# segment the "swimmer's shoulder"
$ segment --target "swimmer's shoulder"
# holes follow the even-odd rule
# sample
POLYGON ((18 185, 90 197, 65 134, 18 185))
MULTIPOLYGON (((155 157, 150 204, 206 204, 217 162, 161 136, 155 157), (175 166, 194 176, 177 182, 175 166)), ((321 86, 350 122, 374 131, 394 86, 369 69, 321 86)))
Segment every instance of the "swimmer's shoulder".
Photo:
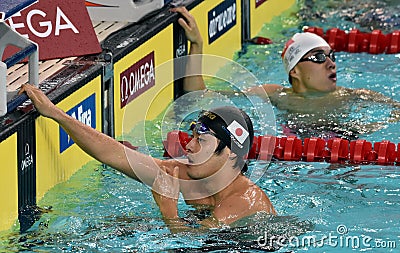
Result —
POLYGON ((335 92, 343 93, 348 94, 354 93, 357 92, 357 89, 353 89, 345 87, 339 86, 337 86, 335 92))
POLYGON ((335 91, 335 92, 332 93, 333 96, 340 97, 346 97, 353 96, 364 95, 368 93, 368 90, 364 89, 355 89, 344 87, 338 86, 335 91))

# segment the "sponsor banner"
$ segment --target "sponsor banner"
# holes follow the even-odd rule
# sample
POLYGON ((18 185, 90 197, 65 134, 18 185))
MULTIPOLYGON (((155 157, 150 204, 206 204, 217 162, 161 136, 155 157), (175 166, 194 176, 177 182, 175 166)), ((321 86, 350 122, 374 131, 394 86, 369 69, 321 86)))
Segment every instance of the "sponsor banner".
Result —
POLYGON ((210 44, 216 40, 229 30, 236 25, 237 17, 236 0, 225 0, 220 4, 215 7, 208 12, 208 40, 210 44))
POLYGON ((35 221, 32 218, 32 211, 31 207, 36 206, 36 165, 37 161, 36 159, 37 155, 36 150, 35 120, 29 119, 22 123, 17 133, 18 145, 18 162, 19 166, 18 171, 18 201, 19 217, 20 231, 24 232, 32 226, 35 221))
POLYGON ((153 30, 143 38, 139 38, 138 43, 138 47, 118 60, 114 62, 114 86, 113 84, 114 112, 115 136, 120 136, 131 131, 134 127, 146 120, 153 120, 161 114, 173 99, 173 93, 174 87, 173 83, 174 71, 173 63, 174 53, 173 24, 170 24, 161 31, 153 30), (135 80, 137 86, 135 87, 135 80))
MULTIPOLYGON (((85 124, 93 128, 96 128, 96 98, 94 93, 87 98, 83 101, 68 111, 67 114, 85 124)), ((59 126, 60 140, 60 153, 64 152, 67 149, 75 143, 66 132, 59 126)))
POLYGON ((147 55, 127 69, 120 74, 120 108, 124 107, 130 102, 142 94, 150 88, 155 86, 154 51, 153 51, 147 55))
POLYGON ((21 154, 20 169, 21 172, 24 173, 28 170, 30 170, 35 162, 34 159, 32 150, 34 146, 33 143, 31 143, 27 141, 23 146, 23 150, 21 154))
POLYGON ((255 6, 256 8, 267 1, 268 0, 255 0, 255 6))
MULTIPOLYGON (((66 1, 58 0, 41 0, 11 17, 7 21, 8 25, 23 36, 35 42, 39 45, 39 59, 43 60, 99 53, 102 51, 96 35, 94 29, 83 0, 70 0, 66 1)), ((4 54, 3 60, 20 50, 13 46, 9 46, 6 50, 4 54)))
MULTIPOLYGON (((176 22, 173 27, 174 31, 173 36, 174 58, 179 58, 187 55, 188 53, 187 39, 185 34, 185 30, 176 22)), ((174 61, 174 99, 176 99, 182 95, 184 95, 183 86, 183 78, 180 77, 185 76, 186 70, 186 60, 180 60, 178 61, 174 61)))
POLYGON ((0 22, 3 22, 15 13, 23 9, 36 2, 38 1, 34 0, 3 0, 1 1, 0 2, 0 22))
POLYGON ((174 26, 174 32, 173 36, 174 44, 174 57, 177 58, 188 55, 187 40, 185 33, 185 31, 179 24, 175 23, 174 26))

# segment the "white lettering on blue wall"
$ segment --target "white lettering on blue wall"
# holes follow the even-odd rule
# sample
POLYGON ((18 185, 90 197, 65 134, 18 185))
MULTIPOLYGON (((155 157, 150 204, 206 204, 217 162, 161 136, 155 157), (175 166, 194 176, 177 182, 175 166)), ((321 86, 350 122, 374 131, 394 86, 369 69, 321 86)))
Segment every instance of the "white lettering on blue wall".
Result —
MULTIPOLYGON (((95 94, 93 94, 87 98, 67 112, 66 113, 72 117, 89 126, 96 129, 96 111, 95 94)), ((60 126, 59 130, 60 134, 60 153, 64 152, 67 149, 75 143, 73 141, 70 137, 60 126)))
POLYGON ((208 33, 209 45, 229 30, 236 25, 236 0, 225 0, 220 4, 213 9, 208 12, 208 33))

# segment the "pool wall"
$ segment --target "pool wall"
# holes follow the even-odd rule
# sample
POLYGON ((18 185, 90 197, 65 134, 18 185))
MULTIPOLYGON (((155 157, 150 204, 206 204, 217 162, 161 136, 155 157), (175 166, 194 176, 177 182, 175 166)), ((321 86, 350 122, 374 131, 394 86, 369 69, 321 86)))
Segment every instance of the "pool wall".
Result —
MULTIPOLYGON (((169 103, 182 94, 182 80, 174 80, 174 71, 180 67, 166 64, 167 71, 157 72, 158 67, 188 53, 188 43, 183 30, 177 22, 178 15, 170 12, 164 7, 157 15, 138 23, 124 28, 108 37, 101 45, 103 50, 102 54, 83 57, 71 61, 60 71, 39 85, 52 87, 48 92, 49 98, 59 107, 74 117, 100 131, 116 138, 122 135, 140 122, 153 119, 163 111, 169 103), (134 88, 131 78, 140 76, 140 85, 134 88), (134 108, 133 112, 127 111, 127 104, 130 108, 134 108)), ((39 115, 30 105, 26 104, 7 114, 3 119, 0 128, 0 156, 3 165, 0 171, 0 231, 16 227, 25 232, 35 221, 36 205, 46 192, 57 184, 65 181, 78 170, 93 159, 80 150, 56 123, 39 115)), ((262 25, 289 8, 295 4, 295 0, 286 1, 274 0, 236 0, 208 1, 190 1, 187 6, 195 17, 204 39, 204 53, 221 56, 231 59, 247 39, 256 36, 262 25), (229 11, 232 15, 228 22, 219 27, 216 20, 219 12, 223 17, 229 11)))

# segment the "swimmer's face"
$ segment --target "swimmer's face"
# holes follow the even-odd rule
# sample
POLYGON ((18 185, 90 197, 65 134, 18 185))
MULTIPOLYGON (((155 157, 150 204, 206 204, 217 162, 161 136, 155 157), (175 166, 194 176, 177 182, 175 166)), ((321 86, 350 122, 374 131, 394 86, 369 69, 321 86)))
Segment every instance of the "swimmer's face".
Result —
POLYGON ((224 155, 218 155, 214 153, 218 145, 218 139, 214 136, 210 134, 199 134, 193 131, 193 136, 192 140, 188 143, 186 147, 187 153, 187 157, 189 162, 187 172, 188 176, 194 179, 199 179, 206 178, 212 175, 218 171, 222 167, 226 160, 226 158, 224 159, 224 155))
POLYGON ((302 59, 297 64, 290 72, 292 79, 292 84, 297 86, 296 88, 297 92, 331 92, 336 90, 336 64, 330 47, 319 47, 312 50, 302 57, 302 59), (326 61, 322 61, 323 57, 326 61), (319 58, 319 61, 315 60, 319 58))
POLYGON ((197 132, 193 131, 193 136, 192 140, 186 145, 187 157, 190 165, 199 165, 203 164, 209 160, 214 154, 215 149, 218 145, 218 141, 216 137, 211 134, 198 134, 197 132))

